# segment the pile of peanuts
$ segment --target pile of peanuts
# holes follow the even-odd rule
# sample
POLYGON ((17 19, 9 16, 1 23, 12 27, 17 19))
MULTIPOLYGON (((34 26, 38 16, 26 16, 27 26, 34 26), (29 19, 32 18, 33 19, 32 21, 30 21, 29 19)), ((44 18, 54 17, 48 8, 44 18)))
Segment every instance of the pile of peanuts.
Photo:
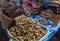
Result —
POLYGON ((27 41, 36 41, 43 37, 47 32, 47 30, 41 27, 34 21, 30 18, 28 17, 24 17, 26 18, 19 18, 19 20, 18 21, 14 21, 16 22, 15 25, 11 26, 10 30, 9 28, 10 37, 14 39, 14 40, 27 41))

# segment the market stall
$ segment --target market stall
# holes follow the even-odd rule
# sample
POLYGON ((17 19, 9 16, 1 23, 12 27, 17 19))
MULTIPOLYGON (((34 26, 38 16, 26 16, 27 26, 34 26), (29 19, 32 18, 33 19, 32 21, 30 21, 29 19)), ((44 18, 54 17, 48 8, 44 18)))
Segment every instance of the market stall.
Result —
MULTIPOLYGON (((60 0, 4 0, 6 1, 2 0, 0 2, 0 22, 1 20, 0 28, 2 25, 2 29, 6 30, 7 31, 7 35, 9 39, 9 41, 51 41, 52 38, 56 33, 57 32, 60 30, 60 0)), ((3 41, 2 39, 1 41, 3 41)))

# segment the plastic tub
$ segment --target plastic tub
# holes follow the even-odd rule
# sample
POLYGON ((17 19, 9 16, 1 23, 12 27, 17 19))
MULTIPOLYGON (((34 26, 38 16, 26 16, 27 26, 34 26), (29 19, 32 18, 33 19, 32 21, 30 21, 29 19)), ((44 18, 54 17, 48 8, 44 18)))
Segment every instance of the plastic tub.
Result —
MULTIPOLYGON (((47 34, 43 36, 43 37, 38 40, 39 41, 44 41, 48 40, 48 36, 50 32, 47 30, 47 34)), ((7 31, 8 33, 8 38, 9 36, 10 40, 8 41, 20 41, 18 40, 14 40, 11 38, 10 38, 8 29, 7 31)))
MULTIPOLYGON (((39 41, 49 41, 49 37, 50 39, 54 34, 55 33, 54 30, 50 29, 47 29, 46 27, 47 32, 43 37, 38 40, 39 41)), ((15 41, 9 37, 10 39, 9 41, 15 41)), ((9 36, 9 31, 7 29, 8 35, 9 36)), ((40 17, 38 16, 33 16, 38 18, 40 17)), ((20 40, 15 40, 18 41, 20 40)), ((43 28, 44 28, 44 27, 43 26, 43 28)))
MULTIPOLYGON (((38 23, 39 25, 47 29, 51 28, 53 23, 54 22, 48 21, 47 20, 48 24, 47 26, 39 23, 38 21, 38 23)), ((38 16, 40 15, 33 15, 29 16, 29 17, 36 21, 37 20, 42 17, 38 16)))
MULTIPOLYGON (((45 35, 41 38, 37 41, 49 41, 55 33, 56 32, 52 29, 48 29, 50 30, 47 29, 47 32, 46 35, 45 35)), ((11 39, 8 41, 12 41, 14 40, 9 37, 11 39)), ((7 29, 7 31, 9 35, 9 31, 7 29)), ((20 40, 15 40, 18 41, 20 40)))
MULTIPOLYGON (((47 34, 43 36, 43 37, 39 39, 38 41, 40 41, 40 39, 43 40, 45 36, 46 39, 49 37, 47 36, 49 32, 46 28, 45 30, 47 30, 47 34)), ((10 34, 7 28, 8 37, 10 38, 10 41, 15 41, 12 39, 11 39, 10 35, 9 37, 10 34)), ((20 40, 15 40, 17 41, 18 41, 20 40)), ((33 18, 32 20, 34 21, 33 18)))

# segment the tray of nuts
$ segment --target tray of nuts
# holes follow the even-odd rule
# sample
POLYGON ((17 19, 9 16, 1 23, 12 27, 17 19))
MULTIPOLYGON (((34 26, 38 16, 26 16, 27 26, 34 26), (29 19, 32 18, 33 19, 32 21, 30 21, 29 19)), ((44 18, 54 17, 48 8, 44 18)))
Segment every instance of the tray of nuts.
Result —
POLYGON ((42 38, 45 37, 45 39, 48 38, 47 35, 49 31, 48 30, 43 28, 32 19, 28 17, 20 18, 16 17, 18 18, 14 21, 16 22, 11 26, 9 26, 11 27, 7 29, 8 34, 9 36, 12 40, 13 41, 38 41, 42 38))
POLYGON ((44 28, 46 28, 46 29, 51 27, 53 23, 52 21, 48 20, 45 18, 38 15, 30 15, 32 16, 28 16, 37 22, 35 23, 37 23, 44 28))

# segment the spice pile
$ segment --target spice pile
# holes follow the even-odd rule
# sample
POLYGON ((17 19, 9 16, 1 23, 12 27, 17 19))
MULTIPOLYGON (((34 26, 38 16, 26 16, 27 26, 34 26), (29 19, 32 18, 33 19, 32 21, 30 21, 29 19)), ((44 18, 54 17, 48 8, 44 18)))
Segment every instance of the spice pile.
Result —
POLYGON ((32 21, 33 20, 27 17, 24 18, 21 18, 17 21, 16 22, 14 26, 13 26, 9 29, 10 35, 13 39, 17 39, 23 41, 36 41, 40 39, 42 37, 47 33, 47 30, 46 30, 39 26, 36 22, 32 21))

